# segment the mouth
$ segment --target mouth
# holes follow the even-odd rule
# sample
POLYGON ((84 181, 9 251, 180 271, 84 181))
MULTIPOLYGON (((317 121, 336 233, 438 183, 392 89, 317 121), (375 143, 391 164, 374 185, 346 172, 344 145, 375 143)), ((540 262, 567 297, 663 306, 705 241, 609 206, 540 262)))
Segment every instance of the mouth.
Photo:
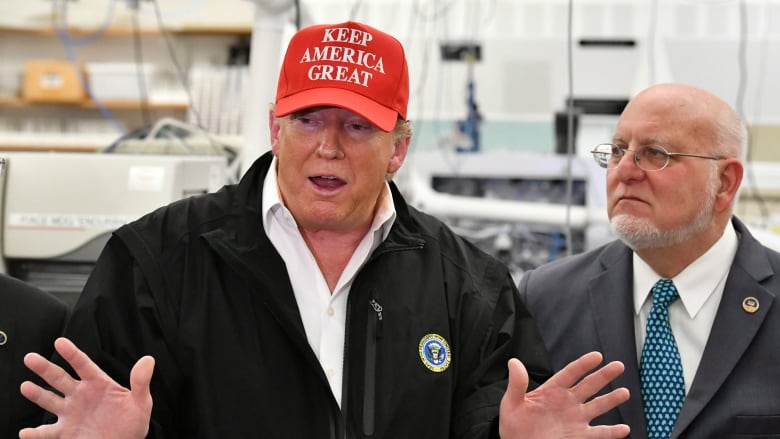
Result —
POLYGON ((632 196, 620 196, 615 199, 613 207, 619 210, 628 209, 634 210, 632 209, 648 205, 646 201, 640 198, 632 196))
POLYGON ((309 177, 309 179, 316 187, 327 190, 333 190, 338 189, 346 185, 346 182, 334 176, 326 175, 320 175, 318 176, 309 177))

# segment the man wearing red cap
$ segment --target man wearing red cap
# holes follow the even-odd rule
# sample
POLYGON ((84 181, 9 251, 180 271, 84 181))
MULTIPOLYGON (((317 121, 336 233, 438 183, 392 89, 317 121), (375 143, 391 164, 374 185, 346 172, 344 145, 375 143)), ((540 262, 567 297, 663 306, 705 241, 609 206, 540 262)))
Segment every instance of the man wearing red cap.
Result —
POLYGON ((59 417, 56 424, 21 431, 21 438, 65 437, 308 438, 482 438, 623 437, 629 433, 626 425, 590 427, 588 421, 628 399, 627 390, 617 389, 591 401, 591 397, 623 371, 621 363, 611 363, 595 371, 602 358, 597 352, 585 355, 549 379, 549 365, 544 346, 505 266, 453 233, 439 221, 407 205, 390 178, 401 166, 409 148, 411 129, 406 117, 409 90, 407 64, 402 46, 395 38, 361 23, 351 22, 305 28, 292 37, 281 68, 275 105, 270 117, 271 152, 260 157, 237 185, 168 205, 118 230, 109 241, 73 313, 65 335, 55 345, 62 358, 56 360, 80 378, 31 353, 25 363, 61 393, 56 394, 25 382, 22 394, 59 417))

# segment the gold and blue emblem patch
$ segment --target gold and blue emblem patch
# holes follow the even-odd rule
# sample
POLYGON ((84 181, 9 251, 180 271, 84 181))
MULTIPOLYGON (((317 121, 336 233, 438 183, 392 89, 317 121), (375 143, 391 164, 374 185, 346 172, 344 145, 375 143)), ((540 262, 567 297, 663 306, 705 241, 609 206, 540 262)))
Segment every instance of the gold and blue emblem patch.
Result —
POLYGON ((436 372, 443 372, 450 366, 452 354, 449 345, 443 337, 437 334, 427 334, 420 339, 419 348, 419 355, 424 365, 430 370, 436 372))

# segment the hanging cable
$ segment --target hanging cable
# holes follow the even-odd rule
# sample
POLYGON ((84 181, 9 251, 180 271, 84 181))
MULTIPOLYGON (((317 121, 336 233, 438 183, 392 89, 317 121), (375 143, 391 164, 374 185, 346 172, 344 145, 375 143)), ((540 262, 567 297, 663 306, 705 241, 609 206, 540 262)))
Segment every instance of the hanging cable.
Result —
MULTIPOLYGON (((113 20, 115 6, 116 0, 110 0, 103 20, 99 26, 93 31, 81 37, 73 37, 65 25, 58 29, 61 30, 63 35, 66 35, 69 43, 73 46, 89 45, 98 41, 104 37, 108 30, 113 20)), ((53 19, 56 17, 56 3, 61 2, 65 3, 61 7, 62 16, 61 21, 65 20, 64 16, 66 12, 65 8, 68 0, 55 0, 53 4, 55 8, 55 14, 52 15, 53 19)))
POLYGON ((655 84, 656 80, 655 78, 656 70, 655 60, 656 51, 655 46, 657 30, 658 0, 650 0, 650 8, 648 22, 647 51, 648 69, 648 86, 655 84))
POLYGON ((355 0, 350 10, 349 18, 352 22, 353 21, 357 20, 357 15, 359 10, 362 5, 363 1, 361 0, 355 0))
POLYGON ((184 71, 179 62, 171 41, 170 35, 164 25, 158 2, 158 0, 152 0, 159 31, 163 38, 171 61, 176 72, 176 76, 185 91, 187 98, 187 105, 188 109, 193 115, 198 127, 205 131, 204 125, 202 122, 201 116, 198 110, 194 105, 194 101, 192 95, 189 82, 184 71))
POLYGON ((67 18, 67 0, 54 0, 52 4, 52 27, 55 33, 62 44, 65 56, 75 73, 84 91, 103 117, 116 131, 122 135, 126 133, 124 125, 118 120, 114 116, 98 97, 94 95, 84 72, 80 66, 75 55, 74 46, 92 43, 103 36, 110 23, 113 16, 113 8, 116 0, 111 0, 109 10, 103 23, 98 30, 77 42, 72 38, 68 29, 67 18))
POLYGON ((137 82, 139 93, 138 97, 143 126, 151 126, 151 120, 147 82, 143 60, 143 51, 142 32, 139 15, 139 9, 138 4, 134 4, 131 8, 132 22, 132 27, 134 54, 137 82))
POLYGON ((296 30, 300 30, 302 25, 302 17, 301 4, 300 0, 294 0, 294 25, 296 30))
MULTIPOLYGON (((217 141, 210 132, 206 130, 201 122, 200 114, 194 106, 190 88, 184 72, 177 58, 172 46, 169 35, 163 24, 162 17, 157 0, 152 0, 159 30, 162 35, 168 51, 170 59, 175 68, 178 80, 180 81, 187 96, 187 102, 188 108, 195 117, 197 130, 208 140, 210 145, 214 150, 222 152, 226 157, 228 161, 228 165, 235 162, 236 154, 222 143, 217 141)), ((113 152, 127 136, 123 136, 103 151, 108 153, 113 152)))
MULTIPOLYGON (((418 109, 417 114, 419 119, 424 114, 425 93, 429 70, 431 46, 432 42, 427 40, 424 32, 416 33, 415 28, 418 22, 416 13, 412 13, 411 19, 409 21, 409 30, 408 34, 410 39, 414 39, 415 35, 420 35, 419 38, 423 41, 422 48, 423 46, 418 80, 416 81, 418 85, 413 94, 416 98, 418 109)), ((414 151, 417 141, 420 137, 419 132, 418 135, 412 137, 410 145, 410 151, 414 151)), ((426 24, 422 21, 421 26, 426 24)))
MULTIPOLYGON (((740 31, 738 55, 739 76, 737 92, 736 105, 737 112, 747 124, 744 109, 747 81, 747 42, 748 38, 747 7, 745 0, 739 0, 739 9, 740 31)), ((758 207, 762 221, 765 225, 770 215, 767 208, 766 203, 759 191, 753 167, 753 137, 748 129, 747 136, 748 136, 747 149, 747 166, 746 166, 748 185, 750 192, 758 207)))
MULTIPOLYGON (((435 5, 440 2, 434 0, 434 7, 433 11, 429 14, 425 14, 421 9, 420 4, 420 0, 415 0, 414 5, 414 10, 417 15, 426 20, 437 20, 441 18, 454 8, 452 8, 454 3, 459 0, 442 1, 442 6, 437 8, 435 5)), ((426 2, 427 5, 431 3, 426 2)))
MULTIPOLYGON (((409 35, 412 40, 417 34, 423 42, 422 56, 420 74, 414 94, 417 100, 419 110, 418 117, 422 116, 424 109, 424 98, 425 92, 428 87, 428 76, 432 57, 431 52, 431 45, 436 43, 435 38, 438 32, 438 26, 441 20, 446 14, 453 1, 444 2, 444 7, 438 7, 439 0, 435 0, 431 3, 434 5, 434 12, 430 14, 424 13, 421 9, 420 0, 416 0, 413 4, 411 15, 409 22, 409 35), (432 26, 432 30, 428 32, 427 25, 432 26), (430 34, 434 36, 430 40, 426 37, 430 34), (422 29, 418 33, 417 29, 422 29)), ((436 81, 437 91, 435 94, 438 103, 444 94, 442 90, 445 81, 436 81)), ((438 123, 433 121, 433 129, 435 133, 435 138, 439 138, 438 123)), ((416 144, 417 139, 421 138, 418 131, 417 136, 413 136, 410 148, 413 148, 416 144)), ((442 105, 434 105, 434 108, 440 108, 442 105)))
POLYGON ((573 63, 573 0, 568 0, 568 6, 567 29, 567 89, 568 97, 566 106, 567 118, 567 149, 566 172, 566 210, 564 234, 565 238, 566 254, 567 256, 572 254, 572 236, 571 213, 573 193, 573 177, 572 164, 574 156, 574 101, 573 78, 574 74, 573 63))

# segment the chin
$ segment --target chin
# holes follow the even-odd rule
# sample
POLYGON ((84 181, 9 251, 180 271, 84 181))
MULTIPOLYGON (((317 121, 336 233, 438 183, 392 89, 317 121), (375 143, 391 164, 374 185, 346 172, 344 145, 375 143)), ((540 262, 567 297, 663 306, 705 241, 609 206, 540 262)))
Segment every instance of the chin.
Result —
POLYGON ((679 227, 666 230, 662 230, 647 218, 641 218, 628 215, 616 215, 610 221, 611 231, 628 246, 634 250, 668 247, 678 245, 692 238, 706 230, 712 220, 712 215, 703 209, 694 220, 679 227))
POLYGON ((657 247, 661 246, 662 237, 663 233, 649 220, 645 218, 640 218, 628 215, 623 214, 614 216, 610 221, 611 231, 616 236, 628 246, 634 250, 657 247))

